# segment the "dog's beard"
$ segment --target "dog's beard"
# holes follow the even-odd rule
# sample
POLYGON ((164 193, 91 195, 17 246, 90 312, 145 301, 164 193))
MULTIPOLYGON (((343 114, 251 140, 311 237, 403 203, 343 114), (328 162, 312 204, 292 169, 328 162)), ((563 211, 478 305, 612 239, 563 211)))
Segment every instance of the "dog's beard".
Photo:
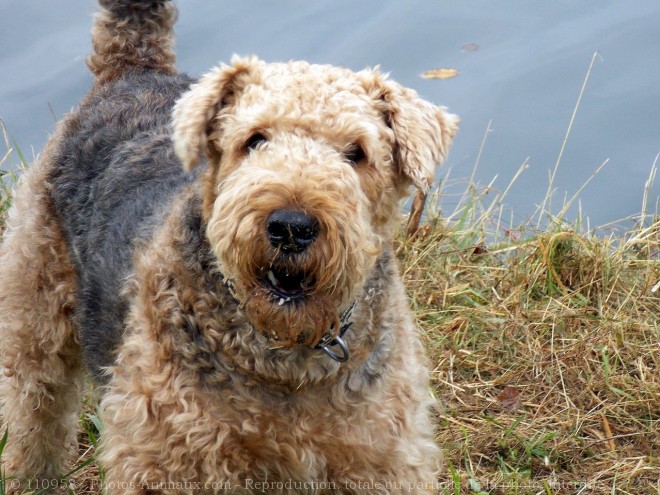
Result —
POLYGON ((264 242, 263 249, 251 252, 250 261, 241 265, 248 270, 241 270, 235 280, 235 294, 246 317, 255 329, 273 339, 275 346, 288 347, 298 344, 313 346, 329 333, 337 334, 339 325, 338 309, 348 295, 346 291, 338 289, 336 278, 323 270, 331 270, 325 263, 319 263, 319 258, 307 253, 295 255, 287 255, 266 247, 264 242))
POLYGON ((303 253, 291 254, 283 253, 269 245, 263 237, 256 236, 244 247, 235 242, 219 261, 219 269, 231 283, 233 295, 250 324, 258 331, 272 339, 275 346, 288 347, 298 344, 313 346, 329 334, 336 336, 340 329, 340 313, 351 305, 361 290, 369 267, 364 267, 359 263, 372 263, 372 256, 354 257, 345 254, 359 252, 342 249, 339 255, 333 248, 338 243, 318 242, 303 253))
POLYGON ((298 344, 314 346, 328 333, 336 333, 339 328, 339 318, 335 299, 327 295, 318 293, 303 295, 294 299, 287 299, 276 293, 263 284, 257 284, 246 293, 241 306, 249 322, 259 331, 273 339, 275 346, 288 347, 298 344))
POLYGON ((208 224, 207 237, 217 258, 220 271, 232 283, 234 295, 247 319, 256 330, 272 338, 276 346, 289 347, 298 344, 313 346, 329 333, 336 335, 339 331, 340 312, 350 306, 361 290, 365 277, 379 252, 369 229, 358 221, 362 215, 353 218, 345 211, 339 216, 337 207, 305 211, 316 220, 320 227, 319 235, 310 246, 299 252, 287 252, 271 242, 264 226, 271 211, 281 208, 284 201, 278 198, 270 203, 262 196, 250 203, 250 210, 242 215, 235 214, 236 207, 229 196, 227 205, 218 198, 208 224))

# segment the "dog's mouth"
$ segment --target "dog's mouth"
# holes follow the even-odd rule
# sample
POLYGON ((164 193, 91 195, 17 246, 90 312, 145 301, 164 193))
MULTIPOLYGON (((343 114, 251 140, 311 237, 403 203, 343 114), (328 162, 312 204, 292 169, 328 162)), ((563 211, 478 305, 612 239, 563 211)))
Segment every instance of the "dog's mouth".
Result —
POLYGON ((297 272, 284 268, 275 266, 271 266, 265 277, 262 279, 262 283, 269 291, 273 295, 277 298, 280 305, 293 300, 299 300, 312 291, 314 287, 314 279, 304 272, 297 272))

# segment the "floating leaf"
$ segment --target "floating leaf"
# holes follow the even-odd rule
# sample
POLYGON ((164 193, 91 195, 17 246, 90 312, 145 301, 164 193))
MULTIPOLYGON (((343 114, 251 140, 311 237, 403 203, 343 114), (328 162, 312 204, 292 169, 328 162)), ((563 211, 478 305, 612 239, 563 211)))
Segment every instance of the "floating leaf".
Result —
POLYGON ((420 76, 426 79, 447 79, 455 77, 460 73, 457 69, 445 68, 438 68, 436 69, 432 69, 424 72, 420 76))

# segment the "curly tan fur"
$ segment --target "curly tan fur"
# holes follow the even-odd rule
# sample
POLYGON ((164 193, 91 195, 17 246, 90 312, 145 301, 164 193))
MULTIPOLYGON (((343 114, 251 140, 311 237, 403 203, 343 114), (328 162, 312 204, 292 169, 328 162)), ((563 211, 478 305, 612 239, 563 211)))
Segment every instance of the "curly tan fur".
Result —
POLYGON ((232 493, 252 493, 249 480, 267 480, 274 485, 291 480, 310 485, 320 481, 336 489, 266 490, 275 493, 432 493, 437 449, 432 440, 432 430, 427 411, 431 401, 426 385, 428 379, 423 352, 415 334, 396 269, 390 259, 383 260, 374 272, 353 319, 357 331, 349 342, 355 353, 347 364, 341 366, 316 351, 282 350, 272 346, 268 339, 244 325, 230 332, 233 304, 222 291, 199 299, 207 286, 221 283, 212 272, 191 279, 182 267, 190 263, 179 247, 190 242, 174 215, 136 266, 135 296, 139 302, 131 312, 129 329, 115 367, 110 390, 103 402, 106 425, 102 460, 108 468, 107 480, 124 480, 135 489, 123 493, 141 493, 140 487, 174 484, 181 480, 194 480, 202 486, 233 487, 232 493), (180 333, 186 320, 195 322, 201 341, 180 333), (396 490, 384 488, 399 483, 425 483, 426 489, 410 490, 407 484, 396 490), (161 305, 154 307, 152 293, 158 289, 161 305), (168 290, 162 290, 170 276, 176 277, 168 290), (393 331, 382 332, 383 325, 393 331))
POLYGON ((27 481, 57 478, 66 465, 75 430, 75 414, 83 360, 103 389, 101 409, 104 427, 98 459, 106 470, 107 494, 252 493, 360 494, 436 493, 439 450, 433 440, 426 362, 390 247, 400 202, 411 184, 425 192, 456 131, 457 119, 371 68, 360 72, 302 62, 267 64, 254 57, 235 58, 194 82, 174 71, 171 51, 174 8, 167 0, 104 0, 94 33, 95 54, 89 63, 98 80, 79 108, 63 120, 41 159, 21 182, 0 253, 0 356, 4 374, 0 386, 10 438, 5 465, 8 473, 27 481), (351 323, 344 337, 351 356, 346 363, 336 362, 315 345, 338 334, 346 317, 351 323), (284 230, 273 231, 274 217, 288 219, 284 230))
POLYGON ((52 162, 52 145, 44 151, 38 163, 27 172, 15 193, 0 251, 0 364, 2 375, 0 379, 0 403, 3 419, 9 430, 9 441, 4 453, 6 473, 41 481, 58 477, 67 464, 67 454, 75 450, 80 393, 82 386, 82 365, 73 316, 75 309, 76 277, 50 199, 47 178, 52 162))

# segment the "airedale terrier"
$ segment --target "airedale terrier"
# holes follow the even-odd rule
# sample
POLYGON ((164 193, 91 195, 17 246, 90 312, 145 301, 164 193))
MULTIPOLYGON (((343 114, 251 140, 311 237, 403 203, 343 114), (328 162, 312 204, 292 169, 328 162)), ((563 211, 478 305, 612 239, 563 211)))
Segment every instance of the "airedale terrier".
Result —
POLYGON ((177 11, 168 0, 102 0, 93 31, 94 53, 88 61, 96 82, 79 107, 63 118, 39 159, 21 180, 10 212, 0 254, 0 337, 2 414, 10 432, 3 469, 29 489, 49 487, 66 469, 76 445, 76 430, 84 370, 89 370, 102 391, 101 414, 104 426, 98 458, 104 469, 107 493, 434 493, 439 450, 434 441, 427 366, 390 245, 401 202, 411 184, 426 191, 456 132, 457 118, 372 69, 360 71, 296 62, 267 64, 255 58, 236 58, 196 80, 175 71, 172 26, 177 11))

